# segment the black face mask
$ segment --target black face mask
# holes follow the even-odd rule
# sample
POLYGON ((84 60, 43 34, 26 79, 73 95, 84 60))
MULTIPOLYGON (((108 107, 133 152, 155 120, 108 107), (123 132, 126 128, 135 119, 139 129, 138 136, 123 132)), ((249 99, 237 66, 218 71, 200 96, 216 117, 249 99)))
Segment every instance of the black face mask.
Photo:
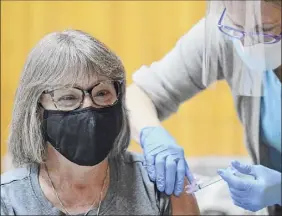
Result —
POLYGON ((118 101, 114 106, 100 109, 90 107, 78 110, 70 111, 44 110, 43 133, 46 141, 50 142, 52 146, 66 158, 75 163, 82 166, 93 166, 104 160, 108 155, 111 150, 116 139, 121 129, 122 123, 122 118, 121 120, 122 112, 121 105, 118 101))

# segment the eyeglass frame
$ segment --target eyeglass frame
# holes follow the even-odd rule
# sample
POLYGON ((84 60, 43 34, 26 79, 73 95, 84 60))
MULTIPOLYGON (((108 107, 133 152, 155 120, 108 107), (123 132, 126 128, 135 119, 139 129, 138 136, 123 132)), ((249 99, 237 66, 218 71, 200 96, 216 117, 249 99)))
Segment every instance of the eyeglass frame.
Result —
MULTIPOLYGON (((51 97, 53 103, 57 110, 61 111, 65 111, 67 112, 76 110, 80 109, 82 105, 86 95, 92 95, 91 93, 94 88, 100 84, 104 82, 108 82, 109 81, 114 83, 118 83, 119 87, 124 83, 124 80, 106 80, 99 82, 94 85, 94 86, 87 90, 82 89, 77 87, 70 87, 72 88, 80 90, 82 93, 82 99, 78 107, 74 109, 70 110, 62 110, 57 107, 56 102, 55 103, 53 96, 54 98, 53 92, 59 89, 61 88, 59 88, 51 90, 46 90, 41 93, 45 94, 49 94, 51 97)), ((104 108, 110 107, 114 105, 119 101, 121 92, 119 92, 121 91, 117 92, 117 100, 112 104, 107 106, 103 106, 96 104, 93 100, 92 96, 90 97, 93 104, 99 107, 104 108)), ((45 109, 42 105, 43 104, 39 103, 41 107, 42 107, 45 109)))
POLYGON ((266 36, 275 39, 275 41, 270 43, 264 43, 267 44, 272 44, 276 43, 280 41, 282 36, 282 32, 281 31, 280 35, 276 35, 263 33, 258 33, 252 32, 247 33, 247 32, 224 25, 221 24, 225 14, 226 10, 226 8, 224 8, 224 9, 219 20, 217 25, 220 31, 226 35, 230 37, 232 37, 240 40, 246 36, 247 35, 252 35, 250 36, 257 35, 266 36), (224 33, 223 27, 227 29, 235 31, 240 33, 243 35, 240 38, 235 36, 230 35, 225 32, 224 33))

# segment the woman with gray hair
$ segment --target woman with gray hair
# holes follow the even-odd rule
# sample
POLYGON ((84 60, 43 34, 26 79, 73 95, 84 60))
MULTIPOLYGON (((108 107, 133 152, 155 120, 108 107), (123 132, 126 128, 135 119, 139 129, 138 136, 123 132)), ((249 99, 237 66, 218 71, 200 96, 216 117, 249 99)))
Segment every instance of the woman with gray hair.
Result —
POLYGON ((35 47, 30 54, 25 65, 16 95, 9 139, 9 150, 14 164, 17 168, 5 173, 1 177, 1 215, 58 215, 62 214, 73 215, 77 214, 90 215, 121 215, 128 214, 132 215, 149 214, 155 215, 172 214, 198 214, 199 210, 194 196, 183 193, 180 197, 168 196, 158 191, 154 183, 150 181, 146 170, 143 166, 143 156, 126 151, 130 140, 130 133, 128 119, 125 104, 125 72, 122 64, 118 57, 103 44, 84 32, 71 30, 61 32, 51 33, 44 37, 35 47))

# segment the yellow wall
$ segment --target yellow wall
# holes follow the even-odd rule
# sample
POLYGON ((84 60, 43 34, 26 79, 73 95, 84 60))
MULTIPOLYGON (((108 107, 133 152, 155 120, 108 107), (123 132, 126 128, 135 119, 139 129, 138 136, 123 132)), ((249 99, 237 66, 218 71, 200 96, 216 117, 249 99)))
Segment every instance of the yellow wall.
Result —
MULTIPOLYGON (((134 1, 114 2, 110 1, 104 2, 92 1, 79 2, 71 1, 33 1, 27 2, 1 1, 1 121, 1 157, 6 151, 6 141, 8 133, 8 125, 10 120, 14 93, 18 82, 19 75, 27 55, 31 48, 47 33, 68 28, 80 29, 86 31, 101 40, 114 50, 122 59, 127 70, 128 83, 132 83, 131 74, 143 64, 147 64, 159 59, 174 46, 179 37, 191 28, 193 24, 205 14, 205 1, 173 1, 155 2, 151 1, 143 2, 134 1)), ((179 113, 163 123, 171 132, 185 149, 187 156, 215 154, 223 155, 240 154, 246 154, 242 141, 242 131, 235 113, 231 97, 227 85, 223 82, 218 84, 216 89, 205 91, 182 106, 179 113)), ((137 144, 132 144, 130 149, 141 151, 137 144)))

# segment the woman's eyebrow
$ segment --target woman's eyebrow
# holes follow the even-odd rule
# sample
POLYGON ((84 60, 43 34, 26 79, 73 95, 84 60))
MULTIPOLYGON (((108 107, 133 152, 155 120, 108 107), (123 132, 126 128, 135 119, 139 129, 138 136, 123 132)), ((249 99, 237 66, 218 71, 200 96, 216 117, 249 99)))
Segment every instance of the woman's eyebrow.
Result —
POLYGON ((84 89, 82 85, 80 85, 74 84, 73 87, 74 87, 86 90, 86 91, 91 89, 96 86, 97 86, 102 82, 110 80, 108 79, 100 79, 98 80, 92 84, 92 85, 85 89, 85 87, 84 89))
POLYGON ((85 90, 88 91, 92 89, 100 84, 100 82, 95 83, 94 85, 92 85, 85 90))

